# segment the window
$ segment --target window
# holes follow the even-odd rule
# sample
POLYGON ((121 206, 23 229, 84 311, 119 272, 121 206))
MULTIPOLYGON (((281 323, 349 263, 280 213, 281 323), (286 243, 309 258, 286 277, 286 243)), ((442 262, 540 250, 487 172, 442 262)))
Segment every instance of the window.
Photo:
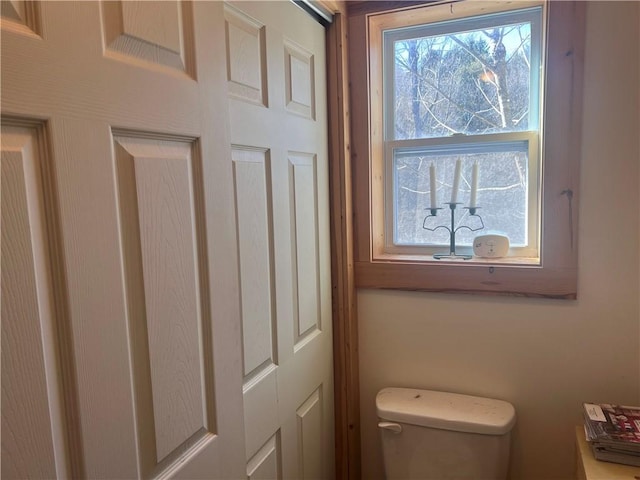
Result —
POLYGON ((569 298, 576 297, 577 269, 577 214, 584 31, 584 6, 582 2, 508 1, 464 1, 412 7, 395 11, 354 14, 350 19, 351 88, 355 259, 355 278, 357 287, 501 293, 569 298), (431 254, 448 250, 449 231, 432 227, 449 224, 451 201, 459 202, 455 209, 455 226, 486 227, 475 232, 463 229, 456 234, 456 246, 469 251, 473 237, 490 230, 506 232, 512 243, 508 258, 463 261, 435 260, 431 254), (470 215, 469 205, 474 182, 479 218, 470 215), (430 218, 433 183, 438 216, 430 218), (455 201, 452 197, 458 162, 460 171, 455 201))
POLYGON ((385 187, 385 252, 430 254, 449 246, 449 232, 437 226, 450 224, 449 202, 453 201, 453 188, 456 162, 460 160, 460 176, 455 194, 457 203, 455 226, 462 226, 456 237, 457 246, 470 247, 478 229, 504 232, 511 239, 512 255, 538 258, 540 151, 539 118, 541 95, 540 83, 543 10, 541 6, 532 8, 398 28, 383 30, 383 96, 385 187), (470 202, 474 171, 476 176, 473 206, 470 202), (477 207, 478 217, 470 217, 468 207, 477 207))

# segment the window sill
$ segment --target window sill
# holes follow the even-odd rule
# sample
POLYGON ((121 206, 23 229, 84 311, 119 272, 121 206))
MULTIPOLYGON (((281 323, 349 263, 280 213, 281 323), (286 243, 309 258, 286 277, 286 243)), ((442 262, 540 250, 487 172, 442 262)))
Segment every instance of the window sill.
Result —
MULTIPOLYGON (((382 254, 375 257, 374 262, 385 263, 415 264, 426 265, 454 264, 469 265, 475 265, 480 264, 484 266, 511 266, 534 267, 541 267, 540 257, 519 257, 511 256, 496 258, 485 258, 473 256, 473 258, 467 260, 461 259, 444 259, 436 260, 430 255, 390 254, 382 254)), ((462 254, 471 254, 470 249, 462 249, 457 253, 462 254)), ((439 253, 446 253, 446 248, 443 248, 439 253)))
POLYGON ((542 268, 540 264, 523 264, 521 259, 517 259, 519 263, 496 262, 497 259, 475 259, 467 261, 459 260, 450 261, 434 260, 418 262, 380 260, 355 263, 355 281, 358 288, 371 288, 456 293, 464 293, 568 299, 576 299, 575 281, 577 274, 576 268, 571 266, 558 267, 548 266, 542 268))

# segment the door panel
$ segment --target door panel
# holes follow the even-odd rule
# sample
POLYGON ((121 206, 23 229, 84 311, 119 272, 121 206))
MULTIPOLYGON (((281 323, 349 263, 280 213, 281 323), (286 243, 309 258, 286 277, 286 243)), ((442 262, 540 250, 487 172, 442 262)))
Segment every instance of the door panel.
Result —
POLYGON ((1 292, 2 342, 2 478, 55 477, 57 471, 63 476, 66 472, 64 454, 56 445, 62 440, 60 425, 62 415, 55 366, 57 362, 54 330, 55 308, 52 302, 53 291, 50 278, 48 239, 43 193, 41 165, 47 160, 40 146, 41 129, 34 127, 2 127, 2 149, 0 171, 1 213, 0 228, 2 233, 0 261, 2 265, 1 292))
POLYGON ((233 2, 225 6, 230 109, 239 247, 244 359, 245 363, 244 392, 247 476, 260 479, 263 473, 271 478, 333 478, 333 412, 332 347, 329 264, 327 135, 325 85, 324 29, 294 4, 287 2, 233 2))
POLYGON ((229 8, 225 10, 225 27, 227 51, 227 69, 229 94, 239 99, 260 105, 268 106, 267 89, 265 38, 265 32, 264 25, 244 14, 240 10, 229 8))
POLYGON ((130 317, 140 319, 131 325, 132 340, 131 347, 135 374, 139 379, 149 378, 150 382, 137 382, 136 395, 139 411, 145 412, 144 418, 138 418, 139 431, 146 431, 155 426, 155 440, 146 438, 142 452, 155 451, 155 456, 146 460, 149 464, 161 462, 170 452, 183 450, 203 436, 213 421, 213 413, 207 411, 212 403, 212 382, 204 373, 204 366, 211 361, 211 345, 202 334, 210 323, 206 285, 207 274, 203 259, 202 176, 196 142, 147 139, 117 135, 113 139, 118 182, 120 217, 124 225, 122 241, 126 274, 127 298, 130 317))
POLYGON ((253 150, 232 148, 232 157, 234 172, 234 180, 240 264, 241 298, 243 317, 244 378, 246 382, 277 363, 277 348, 274 327, 276 322, 273 279, 272 230, 272 212, 269 152, 262 150, 253 150))
POLYGON ((285 52, 285 76, 284 74, 285 87, 286 109, 289 111, 310 119, 315 119, 315 102, 316 98, 315 94, 314 55, 292 41, 285 38, 284 42, 285 52))
POLYGON ((282 478, 282 474, 280 444, 279 433, 270 438, 260 450, 247 462, 247 476, 249 480, 270 480, 282 478))
POLYGON ((297 423, 297 437, 298 443, 297 447, 300 460, 299 471, 299 478, 323 478, 324 471, 323 466, 322 450, 323 426, 323 405, 322 386, 315 390, 312 394, 296 411, 297 423))
POLYGON ((183 72, 195 79, 193 21, 191 6, 186 2, 182 3, 174 1, 154 2, 108 1, 102 3, 102 19, 105 55, 116 60, 141 65, 145 63, 164 66, 183 72))
POLYGON ((320 320, 320 300, 318 240, 319 233, 317 224, 316 155, 288 152, 290 188, 290 203, 292 212, 294 264, 293 279, 295 308, 293 321, 295 333, 294 338, 294 350, 301 347, 301 342, 312 334, 321 331, 320 320))
POLYGON ((239 478, 245 475, 240 316, 233 191, 228 132, 223 5, 215 2, 44 2, 6 5, 3 1, 2 38, 3 131, 2 182, 11 186, 2 192, 2 232, 3 426, 11 424, 20 433, 20 444, 2 428, 2 475, 7 478, 41 477, 140 478, 167 476, 190 478, 239 478), (16 145, 34 143, 20 129, 23 124, 37 125, 43 148, 20 163, 16 145), (30 371, 25 383, 15 361, 30 371), (23 415, 26 395, 34 413, 23 415), (27 11, 36 12, 36 21, 31 21, 27 11))

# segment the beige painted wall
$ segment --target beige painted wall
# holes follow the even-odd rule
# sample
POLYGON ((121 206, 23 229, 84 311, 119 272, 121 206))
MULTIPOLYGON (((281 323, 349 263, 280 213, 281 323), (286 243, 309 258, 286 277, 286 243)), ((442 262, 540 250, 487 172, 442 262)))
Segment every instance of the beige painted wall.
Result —
POLYGON ((360 352, 363 479, 379 478, 383 471, 376 427, 375 394, 383 386, 411 386, 499 398, 513 402, 519 419, 513 433, 511 478, 546 479, 572 478, 574 457, 573 437, 574 425, 580 424, 582 401, 640 404, 639 217, 639 86, 640 2, 588 2, 579 242, 579 296, 578 301, 512 298, 365 290, 358 292, 360 352))

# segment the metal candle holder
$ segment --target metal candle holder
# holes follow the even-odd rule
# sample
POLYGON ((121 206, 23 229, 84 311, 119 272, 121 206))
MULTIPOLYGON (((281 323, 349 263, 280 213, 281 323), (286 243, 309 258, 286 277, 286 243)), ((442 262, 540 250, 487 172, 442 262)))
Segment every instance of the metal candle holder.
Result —
POLYGON ((428 218, 436 217, 438 212, 441 208, 429 208, 430 214, 425 217, 423 221, 423 228, 433 232, 442 227, 450 232, 450 245, 448 254, 435 254, 432 256, 436 259, 449 258, 468 260, 472 258, 472 255, 460 254, 456 253, 455 235, 458 230, 465 228, 473 232, 484 228, 484 224, 481 216, 476 213, 476 212, 479 207, 464 207, 464 209, 469 211, 469 216, 474 216, 479 218, 481 225, 480 227, 474 229, 466 225, 461 225, 456 228, 455 225, 455 215, 456 205, 460 205, 462 203, 450 202, 445 203, 450 206, 451 226, 440 225, 434 228, 427 227, 426 225, 428 218))

